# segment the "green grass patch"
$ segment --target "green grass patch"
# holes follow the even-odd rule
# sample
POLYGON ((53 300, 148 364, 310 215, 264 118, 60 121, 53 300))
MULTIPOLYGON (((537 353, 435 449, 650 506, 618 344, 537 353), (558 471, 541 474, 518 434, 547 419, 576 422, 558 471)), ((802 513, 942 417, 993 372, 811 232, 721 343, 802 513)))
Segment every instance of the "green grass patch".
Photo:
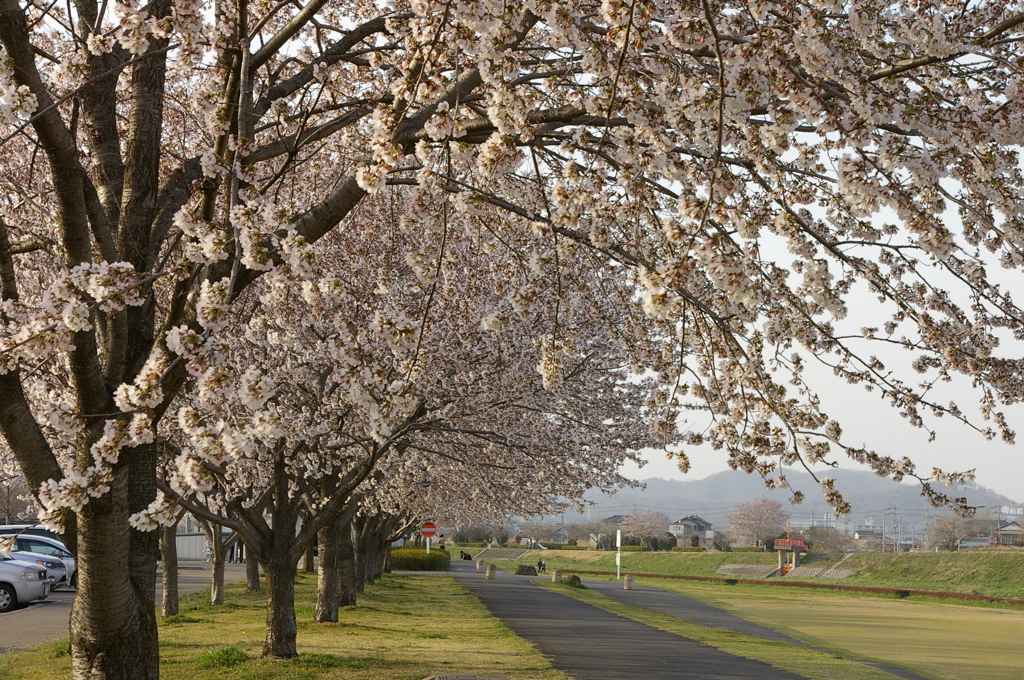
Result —
POLYGON ((177 614, 159 619, 158 625, 162 626, 178 624, 201 623, 205 621, 203 619, 191 616, 181 614, 177 614))
POLYGON ((892 680, 892 675, 846 658, 842 658, 830 653, 798 647, 791 644, 698 625, 687 621, 618 602, 590 589, 582 590, 567 587, 566 584, 540 583, 541 587, 566 595, 608 611, 702 643, 735 655, 763 662, 783 670, 789 671, 813 680, 892 680))
MULTIPOLYGON (((476 598, 445 575, 389 575, 366 589, 357 606, 342 608, 337 624, 317 624, 308 613, 297 616, 299 657, 286 661, 260 658, 265 635, 266 595, 246 593, 244 583, 226 585, 225 606, 210 607, 207 592, 181 598, 175 625, 166 620, 159 630, 161 642, 161 680, 418 680, 436 674, 508 674, 515 680, 568 680, 528 644, 491 616, 476 598)), ((4 680, 67 680, 71 677, 70 656, 55 657, 53 643, 30 651, 0 656, 0 677, 4 680)), ((310 612, 316 597, 316 575, 298 575, 295 607, 301 612, 310 612)))
POLYGON ((225 648, 209 650, 200 653, 196 656, 195 663, 199 668, 207 669, 230 668, 246 662, 250 657, 236 646, 223 647, 225 648))
POLYGON ((60 659, 70 655, 70 638, 66 636, 46 645, 51 659, 60 659))
MULTIPOLYGON (((1005 598, 1024 599, 1024 549, 982 549, 951 553, 920 552, 895 554, 863 553, 850 555, 841 565, 855 570, 854 574, 842 580, 833 579, 799 578, 804 581, 857 586, 876 586, 892 588, 970 593, 1005 598)), ((775 552, 734 552, 623 552, 621 573, 643 573, 733 578, 740 580, 755 578, 750 576, 721 574, 716 571, 722 564, 778 564, 775 552)), ((516 563, 531 563, 542 557, 549 571, 560 569, 615 572, 615 551, 568 551, 546 550, 529 552, 516 560, 496 559, 492 561, 502 570, 514 570, 516 563)), ((812 553, 800 561, 825 567, 840 561, 844 555, 812 553)))
POLYGON ((947 680, 1005 680, 1024 677, 1024 658, 1021 654, 1020 640, 1024 639, 1024 609, 960 604, 943 601, 837 592, 781 588, 740 583, 734 586, 642 578, 643 585, 686 595, 837 654, 851 658, 871 658, 909 669, 923 676, 947 680))
POLYGON ((980 549, 958 552, 926 552, 893 554, 865 553, 852 555, 841 565, 858 571, 840 582, 845 585, 863 585, 970 593, 1024 600, 1024 549, 980 549))

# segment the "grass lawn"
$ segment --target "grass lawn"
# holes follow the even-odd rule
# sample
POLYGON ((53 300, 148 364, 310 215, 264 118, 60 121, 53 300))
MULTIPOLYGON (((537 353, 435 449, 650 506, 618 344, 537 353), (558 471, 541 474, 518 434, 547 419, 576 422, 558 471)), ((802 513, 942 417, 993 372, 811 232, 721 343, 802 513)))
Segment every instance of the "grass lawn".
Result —
POLYGON ((914 670, 925 676, 948 680, 1024 680, 1024 610, 953 604, 943 602, 904 600, 865 595, 748 585, 727 586, 652 579, 637 579, 646 586, 682 593, 837 653, 877 659, 914 670))
MULTIPOLYGON (((179 615, 161 622, 161 679, 169 680, 419 680, 433 674, 478 673, 505 673, 518 680, 568 680, 564 674, 554 670, 540 654, 490 615, 477 600, 448 577, 391 575, 369 588, 358 606, 343 609, 336 624, 316 624, 312 620, 316 583, 315 576, 299 575, 296 593, 299 658, 285 662, 258 659, 264 637, 265 597, 246 594, 242 583, 227 585, 225 606, 215 608, 208 606, 209 593, 199 593, 183 598, 179 615)), ((0 656, 0 677, 4 680, 65 680, 71 677, 66 640, 33 651, 0 656)))

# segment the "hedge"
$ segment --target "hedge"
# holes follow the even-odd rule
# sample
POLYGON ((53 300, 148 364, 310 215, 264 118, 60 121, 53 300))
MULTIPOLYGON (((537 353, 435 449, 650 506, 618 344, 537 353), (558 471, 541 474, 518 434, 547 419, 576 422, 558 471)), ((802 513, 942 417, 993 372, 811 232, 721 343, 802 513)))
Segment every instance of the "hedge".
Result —
POLYGON ((451 559, 450 555, 444 550, 432 550, 428 555, 425 549, 409 548, 403 548, 392 549, 391 556, 391 564, 393 569, 398 570, 427 571, 448 571, 451 559))
POLYGON ((729 552, 765 552, 764 548, 758 547, 732 547, 729 552))
POLYGON ((548 549, 555 550, 588 550, 589 548, 585 546, 574 545, 554 543, 543 543, 542 545, 548 549))
POLYGON ((705 552, 707 548, 703 547, 683 546, 676 546, 670 550, 677 552, 705 552))

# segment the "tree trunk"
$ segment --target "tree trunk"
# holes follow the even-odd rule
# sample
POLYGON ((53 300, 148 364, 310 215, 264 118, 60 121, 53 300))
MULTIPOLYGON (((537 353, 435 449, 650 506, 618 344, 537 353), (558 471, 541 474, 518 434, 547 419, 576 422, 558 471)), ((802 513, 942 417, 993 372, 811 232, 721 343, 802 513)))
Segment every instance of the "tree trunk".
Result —
POLYGON ((356 584, 355 553, 352 537, 352 525, 349 521, 339 533, 339 573, 340 585, 339 606, 356 606, 358 589, 356 584))
POLYGON ((108 494, 91 500, 78 514, 78 586, 72 607, 70 629, 73 678, 77 680, 157 680, 159 676, 159 652, 155 612, 156 561, 158 552, 156 531, 142 534, 129 527, 128 518, 131 513, 143 508, 155 497, 155 447, 149 446, 123 452, 129 463, 115 469, 108 494))
POLYGON ((266 636, 262 654, 266 657, 289 659, 297 656, 297 648, 296 644, 297 628, 294 607, 294 588, 297 569, 294 559, 287 559, 283 554, 263 563, 266 579, 267 603, 266 636))
POLYGON ((247 545, 245 551, 246 573, 246 588, 247 592, 259 592, 261 589, 259 569, 259 562, 247 545))
POLYGON ((212 606, 224 605, 224 597, 225 563, 223 548, 219 552, 215 550, 211 560, 212 573, 211 574, 211 595, 210 602, 212 606))
POLYGON ((391 547, 390 543, 384 548, 383 559, 383 573, 392 574, 391 553, 392 547, 391 547))
POLYGON ((366 585, 372 585, 379 576, 382 565, 380 542, 376 535, 371 535, 367 543, 366 551, 364 581, 366 585))
POLYGON ((176 540, 178 521, 173 524, 162 528, 160 540, 162 565, 162 616, 166 618, 178 614, 179 610, 178 585, 178 568, 177 559, 176 540))
POLYGON ((307 573, 316 573, 314 555, 315 545, 311 543, 306 549, 304 555, 304 571, 307 573))
POLYGON ((222 529, 219 525, 204 521, 201 525, 211 551, 211 568, 210 601, 211 606, 218 606, 224 604, 225 546, 222 529))
POLYGON ((318 533, 317 540, 319 556, 318 567, 318 584, 317 599, 314 615, 314 621, 322 623, 337 622, 340 596, 339 545, 341 537, 340 533, 344 527, 344 519, 340 514, 322 528, 318 533))

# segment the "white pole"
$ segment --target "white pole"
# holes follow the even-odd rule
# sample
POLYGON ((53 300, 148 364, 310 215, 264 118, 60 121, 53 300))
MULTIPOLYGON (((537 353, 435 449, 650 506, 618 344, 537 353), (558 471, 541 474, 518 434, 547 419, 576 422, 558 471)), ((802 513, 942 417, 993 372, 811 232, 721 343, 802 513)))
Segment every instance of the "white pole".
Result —
POLYGON ((431 541, 431 537, 426 537, 426 551, 429 556, 430 553, 431 541))
POLYGON ((622 538, 622 534, 621 530, 616 530, 616 544, 617 548, 616 561, 616 579, 617 581, 621 579, 621 554, 622 538))

